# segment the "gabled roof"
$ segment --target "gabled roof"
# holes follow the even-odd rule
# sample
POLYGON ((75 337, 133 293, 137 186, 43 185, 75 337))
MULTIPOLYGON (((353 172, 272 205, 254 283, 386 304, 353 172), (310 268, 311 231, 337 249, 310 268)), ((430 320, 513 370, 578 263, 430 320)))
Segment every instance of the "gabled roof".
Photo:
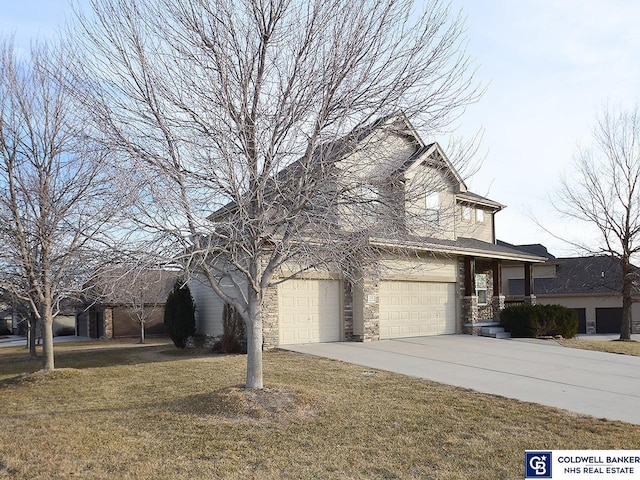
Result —
MULTIPOLYGON (((401 167, 398 173, 408 170, 414 166, 420 164, 430 158, 441 163, 447 169, 458 184, 460 192, 466 192, 466 185, 457 171, 453 166, 440 146, 436 143, 426 144, 403 112, 399 111, 392 114, 381 117, 370 123, 357 126, 348 134, 340 138, 319 145, 314 151, 312 160, 320 163, 336 163, 352 154, 362 142, 378 130, 385 127, 400 135, 411 139, 416 145, 416 150, 401 167)), ((296 177, 296 170, 301 168, 302 159, 298 159, 274 175, 277 180, 287 177, 296 177)), ((206 217, 211 221, 224 216, 234 211, 237 206, 233 200, 206 217)), ((491 204, 500 205, 487 199, 491 204)))
POLYGON ((424 163, 427 159, 431 159, 441 164, 451 175, 457 184, 459 192, 467 192, 467 187, 464 181, 452 164, 443 150, 437 142, 422 146, 402 165, 402 171, 407 171, 424 163))
POLYGON ((460 203, 467 203, 473 205, 479 205, 490 208, 495 212, 499 211, 507 207, 500 203, 474 193, 467 191, 460 193, 456 194, 456 200, 460 203))

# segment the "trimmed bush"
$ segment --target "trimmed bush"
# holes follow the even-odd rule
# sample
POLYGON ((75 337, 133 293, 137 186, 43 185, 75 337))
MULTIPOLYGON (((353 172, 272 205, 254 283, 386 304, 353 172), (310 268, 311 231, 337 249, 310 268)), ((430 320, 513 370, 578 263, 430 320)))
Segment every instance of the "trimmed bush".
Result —
POLYGON ((565 338, 571 338, 575 336, 578 330, 578 315, 574 310, 560 305, 531 305, 525 304, 506 308, 501 313, 500 319, 503 326, 514 338, 535 338, 545 336, 553 336, 560 335, 565 338))
POLYGON ((164 315, 164 323, 166 330, 176 347, 185 349, 189 337, 195 335, 195 304, 190 292, 188 285, 184 285, 178 280, 175 284, 166 301, 164 315))
POLYGON ((246 353, 246 346, 244 321, 236 308, 226 302, 223 308, 222 318, 223 334, 219 341, 214 345, 213 349, 215 352, 230 353, 246 353))

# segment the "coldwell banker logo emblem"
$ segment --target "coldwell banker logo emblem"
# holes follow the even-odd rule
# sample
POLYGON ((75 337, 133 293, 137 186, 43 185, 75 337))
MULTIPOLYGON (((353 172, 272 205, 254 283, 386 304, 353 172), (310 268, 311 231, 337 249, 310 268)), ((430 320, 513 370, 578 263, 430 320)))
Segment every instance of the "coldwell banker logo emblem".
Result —
POLYGON ((551 465, 552 465, 551 452, 547 451, 542 452, 538 451, 527 451, 525 454, 525 479, 536 478, 552 478, 551 465))

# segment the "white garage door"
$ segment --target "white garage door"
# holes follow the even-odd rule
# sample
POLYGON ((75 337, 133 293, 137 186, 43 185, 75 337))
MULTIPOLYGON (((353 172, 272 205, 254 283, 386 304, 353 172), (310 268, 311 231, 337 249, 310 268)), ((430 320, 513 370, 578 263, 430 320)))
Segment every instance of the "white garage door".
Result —
POLYGON ((456 330, 455 283, 421 282, 399 281, 385 281, 380 283, 379 294, 379 326, 381 339, 447 334, 454 334, 456 330))
POLYGON ((303 280, 294 279, 285 282, 278 287, 279 309, 279 332, 280 344, 294 344, 337 341, 341 341, 340 326, 340 282, 335 280, 303 280))

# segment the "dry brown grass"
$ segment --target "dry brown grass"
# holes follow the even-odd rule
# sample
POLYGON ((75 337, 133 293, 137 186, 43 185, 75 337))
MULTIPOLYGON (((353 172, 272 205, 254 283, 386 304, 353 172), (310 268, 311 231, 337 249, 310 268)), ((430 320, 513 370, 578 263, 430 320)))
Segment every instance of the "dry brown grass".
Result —
POLYGON ((640 356, 640 342, 634 341, 621 341, 617 340, 609 341, 594 341, 581 338, 575 338, 573 339, 561 339, 557 340, 558 343, 566 347, 605 352, 629 355, 640 356))
POLYGON ((368 479, 372 478, 485 479, 522 478, 524 449, 632 449, 640 443, 640 427, 568 413, 560 410, 479 393, 338 362, 283 352, 266 352, 264 359, 266 391, 248 393, 238 386, 244 381, 244 356, 215 356, 203 351, 179 352, 169 345, 145 346, 111 342, 86 345, 70 344, 56 345, 58 373, 19 376, 36 370, 40 363, 26 360, 24 349, 0 348, 0 478, 25 479, 77 478, 90 479, 164 479, 309 478, 368 479))

